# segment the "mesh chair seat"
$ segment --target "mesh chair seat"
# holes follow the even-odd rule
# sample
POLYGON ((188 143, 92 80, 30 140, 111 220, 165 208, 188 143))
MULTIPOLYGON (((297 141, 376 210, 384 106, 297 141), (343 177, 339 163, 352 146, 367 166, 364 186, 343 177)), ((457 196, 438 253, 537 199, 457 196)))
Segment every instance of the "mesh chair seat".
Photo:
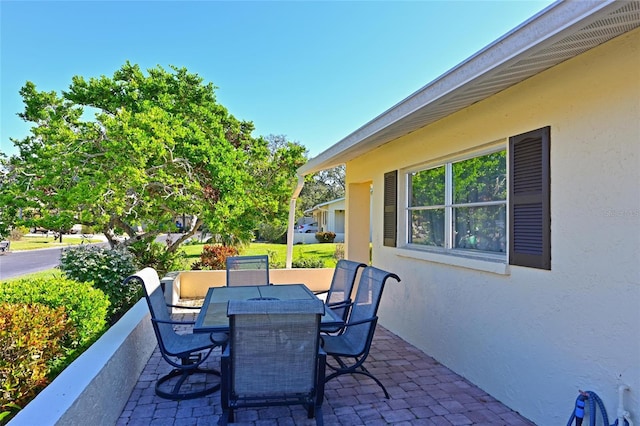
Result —
POLYGON ((323 343, 323 349, 329 354, 339 356, 348 356, 352 357, 359 356, 365 351, 365 343, 361 341, 356 341, 346 338, 339 338, 341 336, 323 335, 322 339, 323 343))
POLYGON ((214 333, 210 335, 205 333, 195 334, 176 334, 170 334, 164 338, 164 347, 167 354, 178 357, 202 350, 209 349, 213 343, 221 345, 228 339, 225 333, 214 333))

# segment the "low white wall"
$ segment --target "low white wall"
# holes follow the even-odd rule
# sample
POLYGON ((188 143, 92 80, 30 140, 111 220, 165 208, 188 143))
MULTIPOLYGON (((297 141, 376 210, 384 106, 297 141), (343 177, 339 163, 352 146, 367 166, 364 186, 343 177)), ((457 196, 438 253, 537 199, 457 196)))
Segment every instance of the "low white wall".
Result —
MULTIPOLYGON (((294 233, 294 237, 293 244, 319 244, 315 237, 315 233, 294 233)), ((344 243, 345 240, 344 233, 336 233, 336 236, 333 243, 344 243)))
POLYGON ((9 426, 86 425, 115 425, 140 375, 157 344, 153 331, 146 301, 142 299, 133 307, 114 325, 84 353, 70 365, 32 401, 9 422, 9 426))

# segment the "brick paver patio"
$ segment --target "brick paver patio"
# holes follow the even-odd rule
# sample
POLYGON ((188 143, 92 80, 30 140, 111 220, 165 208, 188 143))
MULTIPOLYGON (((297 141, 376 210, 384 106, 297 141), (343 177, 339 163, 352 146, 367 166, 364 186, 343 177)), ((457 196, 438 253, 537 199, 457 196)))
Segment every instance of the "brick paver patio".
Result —
MULTIPOLYGON (((382 327, 378 326, 370 355, 365 365, 387 388, 391 398, 387 400, 379 387, 370 379, 361 375, 339 377, 326 384, 325 399, 322 409, 325 425, 343 425, 347 426, 364 425, 437 425, 442 426, 457 425, 504 425, 513 426, 533 424, 419 350, 382 327)), ((164 425, 168 426, 205 425, 216 425, 222 412, 219 392, 195 400, 175 401, 163 399, 155 395, 154 388, 156 379, 170 370, 170 366, 164 361, 156 348, 129 399, 118 421, 117 425, 164 425)), ((315 419, 307 419, 306 412, 302 406, 238 409, 235 414, 236 425, 249 426, 284 425, 315 425, 315 419)), ((220 352, 216 349, 205 366, 218 368, 220 352)))

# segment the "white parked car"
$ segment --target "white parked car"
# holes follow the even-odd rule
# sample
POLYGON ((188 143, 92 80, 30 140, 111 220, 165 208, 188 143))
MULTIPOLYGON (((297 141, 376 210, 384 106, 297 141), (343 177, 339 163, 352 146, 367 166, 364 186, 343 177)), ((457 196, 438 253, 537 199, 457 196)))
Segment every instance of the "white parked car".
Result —
POLYGON ((296 227, 295 231, 299 233, 313 233, 318 232, 318 226, 317 222, 312 222, 314 223, 310 223, 296 226, 296 227))

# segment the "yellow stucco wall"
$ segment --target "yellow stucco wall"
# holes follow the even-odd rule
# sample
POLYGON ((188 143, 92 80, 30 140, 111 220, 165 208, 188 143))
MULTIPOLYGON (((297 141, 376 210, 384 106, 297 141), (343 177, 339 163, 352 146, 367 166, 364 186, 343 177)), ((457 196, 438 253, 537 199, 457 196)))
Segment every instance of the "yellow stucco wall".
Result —
MULTIPOLYGON (((640 418, 640 140, 640 29, 635 30, 438 122, 381 147, 347 164, 347 186, 373 181, 372 208, 373 265, 398 273, 403 282, 386 286, 379 313, 383 325, 540 425, 565 424, 579 388, 595 390, 603 399, 611 415, 615 416, 618 384, 628 384, 633 389, 625 395, 625 403, 636 419, 640 418), (444 159, 489 143, 507 144, 507 137, 546 126, 551 126, 551 169, 552 271, 493 265, 451 265, 408 249, 382 247, 383 173, 395 169, 401 170, 425 162, 444 159)), ((369 205, 361 199, 347 199, 347 253, 363 253, 361 237, 351 235, 358 217, 369 216, 369 205)), ((403 221, 403 204, 399 205, 399 222, 403 221)))

